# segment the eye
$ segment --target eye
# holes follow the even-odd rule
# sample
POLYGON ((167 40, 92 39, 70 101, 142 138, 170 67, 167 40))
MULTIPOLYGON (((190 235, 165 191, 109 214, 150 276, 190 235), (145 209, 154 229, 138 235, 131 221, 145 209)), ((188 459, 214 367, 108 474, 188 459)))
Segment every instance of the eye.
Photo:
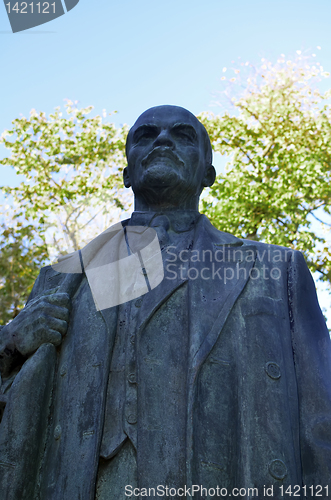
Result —
POLYGON ((179 131, 179 136, 184 137, 182 138, 186 139, 190 141, 193 141, 193 137, 188 133, 184 131, 179 131))
POLYGON ((139 137, 138 140, 152 138, 154 138, 154 133, 151 131, 144 131, 146 132, 142 132, 139 137))
POLYGON ((134 135, 133 141, 135 145, 136 144, 144 143, 150 140, 154 140, 157 136, 158 132, 154 127, 142 127, 138 129, 137 129, 134 135))
POLYGON ((194 129, 190 127, 182 126, 178 126, 173 129, 173 132, 174 136, 180 140, 187 142, 191 144, 195 144, 197 135, 194 129))

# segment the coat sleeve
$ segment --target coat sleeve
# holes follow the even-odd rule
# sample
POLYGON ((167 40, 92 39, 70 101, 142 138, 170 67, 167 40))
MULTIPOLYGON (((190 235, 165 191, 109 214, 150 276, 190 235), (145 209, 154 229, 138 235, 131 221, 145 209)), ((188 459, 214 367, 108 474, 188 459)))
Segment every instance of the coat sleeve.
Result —
MULTIPOLYGON (((62 292, 68 293, 72 298, 78 288, 84 275, 81 273, 61 273, 53 269, 52 266, 47 266, 42 268, 35 282, 32 290, 27 302, 27 304, 42 295, 51 293, 62 292)), ((15 369, 25 361, 26 357, 20 355, 16 349, 10 343, 10 339, 5 325, 0 331, 0 374, 7 376, 14 367, 15 369)))
MULTIPOLYGON (((11 371, 16 370, 18 366, 22 365, 26 358, 19 353, 10 342, 10 338, 8 338, 6 325, 0 328, 0 373, 2 377, 7 377, 11 371)), ((46 266, 48 267, 42 268, 35 282, 32 290, 27 302, 28 302, 37 296, 42 292, 44 285, 45 276, 45 272, 49 269, 50 266, 46 266)), ((0 390, 1 393, 1 387, 0 390)))
POLYGON ((293 354, 297 379, 300 419, 300 441, 303 482, 307 487, 312 485, 331 486, 331 347, 329 333, 317 299, 315 285, 302 254, 298 252, 293 252, 289 268, 288 285, 293 354))

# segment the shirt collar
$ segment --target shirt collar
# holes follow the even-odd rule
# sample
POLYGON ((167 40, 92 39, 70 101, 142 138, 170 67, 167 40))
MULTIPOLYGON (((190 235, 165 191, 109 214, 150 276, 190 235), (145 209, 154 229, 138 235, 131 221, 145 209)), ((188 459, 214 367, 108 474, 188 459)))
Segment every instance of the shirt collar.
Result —
POLYGON ((168 231, 169 229, 175 232, 184 232, 193 230, 201 214, 195 210, 175 210, 173 211, 147 212, 141 211, 134 211, 131 216, 130 225, 153 227, 161 226, 168 231))

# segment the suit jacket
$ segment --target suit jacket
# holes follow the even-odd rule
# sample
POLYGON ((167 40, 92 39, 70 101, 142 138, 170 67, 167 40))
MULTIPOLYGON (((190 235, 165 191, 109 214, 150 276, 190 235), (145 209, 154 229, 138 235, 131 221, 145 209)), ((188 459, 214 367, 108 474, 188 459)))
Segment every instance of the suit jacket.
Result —
MULTIPOLYGON (((242 240, 216 230, 205 217, 201 216, 196 228, 194 245, 197 276, 194 280, 177 275, 175 279, 164 279, 140 308, 137 329, 138 333, 148 328, 157 330, 157 320, 172 299, 184 291, 188 298, 190 341, 187 381, 186 485, 196 484, 208 487, 259 488, 259 498, 263 498, 263 486, 274 486, 274 498, 282 498, 279 486, 327 485, 330 479, 331 467, 331 371, 330 338, 317 299, 314 283, 301 253, 280 247, 242 240), (209 255, 213 255, 213 263, 205 262, 209 255)), ((11 491, 14 477, 19 485, 19 494, 0 498, 40 498, 44 500, 93 500, 103 426, 108 376, 117 323, 118 306, 97 312, 87 279, 83 277, 73 297, 73 305, 67 334, 57 356, 53 345, 42 346, 24 365, 12 388, 13 393, 40 392, 31 412, 41 421, 28 432, 30 423, 13 423, 14 401, 6 408, 0 431, 0 466, 4 471, 2 482, 3 491, 11 491), (23 371, 36 358, 42 390, 36 381, 35 368, 27 383, 23 371), (8 436, 16 433, 17 439, 38 443, 34 452, 22 444, 8 445, 8 436), (27 473, 24 458, 36 463, 31 474, 27 473), (41 420, 38 409, 44 414, 41 420)), ((50 267, 42 268, 32 293, 32 299, 47 290, 59 287, 67 278, 50 267)), ((169 328, 174 328, 176 319, 169 317, 169 328)), ((16 404, 23 404, 15 397, 16 404)))

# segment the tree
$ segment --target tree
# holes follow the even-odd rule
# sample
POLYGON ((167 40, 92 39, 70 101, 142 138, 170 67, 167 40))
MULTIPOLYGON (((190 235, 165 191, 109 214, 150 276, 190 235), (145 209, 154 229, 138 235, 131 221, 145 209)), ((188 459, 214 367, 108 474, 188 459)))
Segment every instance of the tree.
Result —
POLYGON ((0 300, 1 324, 5 324, 16 316, 29 294, 40 268, 47 263, 48 259, 47 247, 44 242, 36 233, 35 228, 31 225, 24 225, 13 218, 9 226, 5 221, 1 226, 0 263, 0 300))
POLYGON ((1 323, 11 314, 16 314, 26 299, 42 263, 49 262, 56 255, 76 250, 109 226, 113 220, 118 218, 120 212, 129 208, 132 199, 123 191, 122 172, 125 162, 125 144, 127 126, 116 128, 114 124, 106 122, 100 116, 88 117, 93 107, 79 109, 69 100, 66 105, 67 116, 63 117, 59 107, 47 118, 45 113, 32 110, 29 118, 22 117, 14 120, 12 129, 3 133, 0 140, 12 155, 1 160, 0 164, 12 166, 25 179, 15 188, 6 186, 2 188, 12 209, 3 219, 0 264, 0 303, 1 323))
MULTIPOLYGON (((234 112, 216 116, 211 113, 203 113, 200 118, 209 132, 214 150, 231 157, 225 173, 218 176, 216 182, 203 202, 203 210, 218 228, 242 237, 285 246, 300 250, 305 254, 310 270, 320 272, 321 279, 331 284, 331 254, 328 241, 329 231, 328 218, 331 208, 331 108, 326 102, 331 92, 320 93, 316 84, 323 77, 329 76, 318 63, 310 64, 300 54, 293 62, 282 56, 275 65, 262 59, 262 64, 253 77, 248 78, 245 90, 240 97, 233 97, 234 112)), ((229 80, 235 82, 237 75, 229 80)), ((240 69, 235 69, 236 74, 240 74, 240 69)))

